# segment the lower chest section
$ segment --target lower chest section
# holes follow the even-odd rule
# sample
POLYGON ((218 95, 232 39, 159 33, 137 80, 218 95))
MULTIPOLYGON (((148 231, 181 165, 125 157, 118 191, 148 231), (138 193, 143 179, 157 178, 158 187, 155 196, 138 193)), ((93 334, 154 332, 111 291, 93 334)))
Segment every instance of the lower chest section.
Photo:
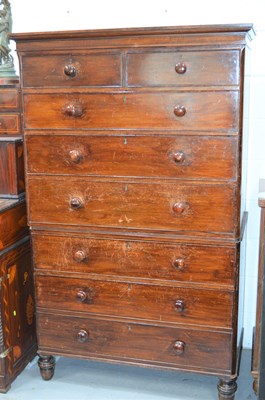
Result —
POLYGON ((40 352, 67 355, 77 355, 81 357, 165 368, 182 369, 212 372, 229 371, 232 364, 235 329, 235 319, 233 311, 237 301, 236 276, 237 250, 233 247, 169 241, 128 238, 91 237, 83 234, 56 234, 38 233, 34 231, 33 237, 37 310, 37 321, 40 352))

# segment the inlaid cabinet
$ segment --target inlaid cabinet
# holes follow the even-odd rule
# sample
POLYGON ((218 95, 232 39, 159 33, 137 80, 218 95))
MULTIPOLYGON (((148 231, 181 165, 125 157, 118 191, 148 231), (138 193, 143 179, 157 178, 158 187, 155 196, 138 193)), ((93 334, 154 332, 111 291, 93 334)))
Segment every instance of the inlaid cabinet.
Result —
POLYGON ((35 310, 34 291, 31 256, 31 247, 29 233, 27 225, 25 199, 1 199, 0 202, 0 306, 0 392, 5 393, 9 389, 11 384, 14 380, 34 357, 37 351, 36 340, 35 310))
POLYGON ((252 25, 234 25, 145 28, 12 34, 20 58, 28 217, 32 235, 37 311, 37 327, 40 372, 45 380, 53 376, 56 355, 208 374, 219 377, 218 391, 220 400, 233 399, 236 389, 237 368, 242 336, 238 309, 240 248, 246 216, 241 197, 244 193, 241 177, 243 138, 242 133, 245 55, 252 32, 252 25))

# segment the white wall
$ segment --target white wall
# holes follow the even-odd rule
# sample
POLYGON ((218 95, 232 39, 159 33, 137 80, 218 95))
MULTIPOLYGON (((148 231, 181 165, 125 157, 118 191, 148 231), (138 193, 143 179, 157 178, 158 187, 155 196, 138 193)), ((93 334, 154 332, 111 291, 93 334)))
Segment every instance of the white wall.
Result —
POLYGON ((44 0, 10 0, 13 14, 13 32, 105 28, 148 26, 241 23, 253 23, 257 34, 252 44, 251 69, 247 79, 250 83, 249 130, 249 138, 247 166, 247 208, 249 212, 249 219, 247 231, 247 238, 245 304, 244 324, 245 328, 244 347, 251 347, 252 341, 252 329, 255 322, 256 290, 257 280, 259 213, 257 202, 259 177, 265 178, 265 22, 265 0, 224 0, 220 1, 208 0, 188 0, 181 2, 174 0, 153 1, 147 0, 136 0, 132 1, 120 0, 44 0))

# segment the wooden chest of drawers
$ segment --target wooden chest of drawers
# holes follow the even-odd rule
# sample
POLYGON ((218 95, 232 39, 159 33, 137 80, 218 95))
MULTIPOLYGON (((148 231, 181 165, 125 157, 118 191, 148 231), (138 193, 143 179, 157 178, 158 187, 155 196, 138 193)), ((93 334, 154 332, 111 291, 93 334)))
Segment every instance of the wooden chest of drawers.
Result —
POLYGON ((241 184, 243 80, 246 43, 251 31, 251 25, 111 30, 13 34, 20 59, 24 116, 23 124, 26 155, 28 215, 32 233, 37 303, 37 324, 41 372, 44 379, 51 379, 54 368, 54 355, 75 356, 99 360, 205 373, 219 376, 219 399, 233 399, 236 387, 238 348, 241 331, 238 325, 239 265, 241 233, 240 224, 244 209, 241 205, 241 184))

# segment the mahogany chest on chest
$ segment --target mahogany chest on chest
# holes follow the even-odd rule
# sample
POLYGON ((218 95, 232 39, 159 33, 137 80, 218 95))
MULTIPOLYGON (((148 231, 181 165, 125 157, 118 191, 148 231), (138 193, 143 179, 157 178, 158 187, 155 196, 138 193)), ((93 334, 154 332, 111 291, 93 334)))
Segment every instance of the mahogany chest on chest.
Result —
POLYGON ((237 358, 241 331, 238 327, 238 295, 239 289, 240 227, 244 209, 241 205, 242 120, 244 61, 247 40, 250 36, 251 25, 180 27, 13 34, 20 59, 27 184, 28 218, 32 233, 37 305, 37 328, 41 373, 46 380, 52 377, 54 366, 53 354, 211 374, 219 377, 219 399, 233 399, 236 390, 237 358))

